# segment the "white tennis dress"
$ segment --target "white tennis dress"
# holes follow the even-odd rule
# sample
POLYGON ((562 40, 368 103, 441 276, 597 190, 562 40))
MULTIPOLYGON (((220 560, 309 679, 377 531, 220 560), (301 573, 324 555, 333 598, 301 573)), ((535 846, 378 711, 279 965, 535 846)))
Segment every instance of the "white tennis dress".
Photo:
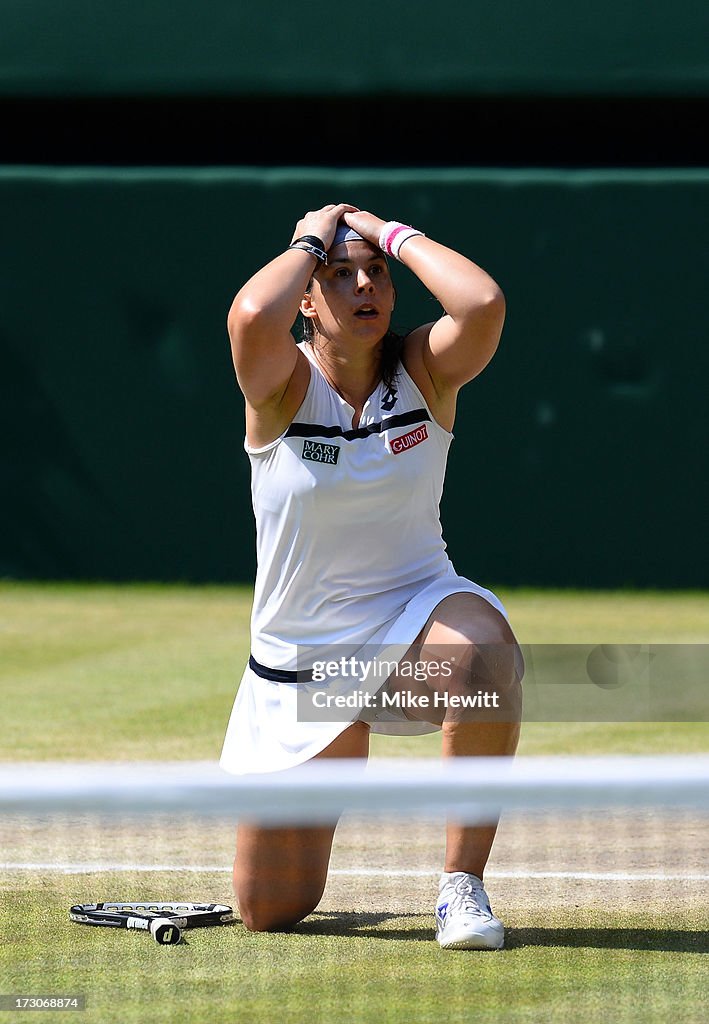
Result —
MULTIPOLYGON (((358 428, 352 429, 354 410, 326 381, 307 343, 299 346, 311 363, 310 382, 303 402, 285 434, 260 449, 244 444, 252 466, 252 496, 257 528, 257 570, 251 626, 251 656, 240 685, 228 725, 220 766, 235 774, 281 770, 302 763, 320 752, 362 712, 356 708, 336 711, 339 721, 319 720, 323 713, 307 714, 314 686, 309 669, 317 660, 330 664, 363 651, 398 651, 399 658, 408 649, 437 605, 447 596, 461 591, 480 595, 505 615, 504 607, 493 593, 456 574, 442 538, 439 510, 451 433, 435 422, 418 387, 401 364, 393 389, 381 382, 365 404, 358 428)), ((394 734, 431 732, 439 727, 406 720, 403 714, 384 710, 375 716, 372 730, 394 734)), ((328 679, 328 686, 344 694, 361 685, 348 675, 328 679)))

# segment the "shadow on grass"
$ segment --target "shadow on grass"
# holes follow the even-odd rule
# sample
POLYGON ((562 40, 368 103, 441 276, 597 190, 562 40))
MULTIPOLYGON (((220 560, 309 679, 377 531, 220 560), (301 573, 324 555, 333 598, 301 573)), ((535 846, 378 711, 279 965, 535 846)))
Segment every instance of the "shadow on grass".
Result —
POLYGON ((382 912, 318 912, 293 928, 296 933, 306 935, 330 935, 379 938, 387 940, 430 941, 434 934, 433 915, 429 923, 424 924, 427 920, 425 916, 418 914, 382 912))
POLYGON ((547 946, 581 948, 644 950, 652 951, 709 953, 709 933, 700 931, 642 928, 537 928, 511 928, 506 930, 505 948, 512 949, 533 946, 547 946))
MULTIPOLYGON (((509 950, 532 946, 545 947, 642 950, 668 952, 709 953, 709 932, 682 930, 642 928, 587 928, 530 927, 506 929, 505 948, 509 950)), ((347 913, 320 912, 300 923, 293 931, 303 935, 332 935, 376 938, 384 940, 423 941, 430 942, 434 936, 433 919, 420 914, 351 912, 347 913)))

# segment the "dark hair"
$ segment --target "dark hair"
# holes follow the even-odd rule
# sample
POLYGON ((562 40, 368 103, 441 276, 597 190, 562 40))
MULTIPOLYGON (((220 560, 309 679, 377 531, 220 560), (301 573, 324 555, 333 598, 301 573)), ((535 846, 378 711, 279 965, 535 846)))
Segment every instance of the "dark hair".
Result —
MULTIPOLYGON (((404 337, 389 329, 382 340, 381 361, 381 377, 385 385, 389 388, 394 388, 403 347, 404 337)), ((311 346, 314 342, 315 334, 312 318, 302 317, 302 340, 311 346)))

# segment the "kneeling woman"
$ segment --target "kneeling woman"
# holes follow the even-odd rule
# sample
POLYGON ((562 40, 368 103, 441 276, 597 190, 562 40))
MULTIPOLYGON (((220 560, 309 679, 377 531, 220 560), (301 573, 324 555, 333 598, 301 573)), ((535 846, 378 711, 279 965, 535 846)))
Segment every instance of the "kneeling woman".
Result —
MULTIPOLYGON (((370 729, 398 734, 442 729, 443 756, 513 755, 519 738, 520 655, 502 605, 494 594, 455 573, 442 540, 439 506, 459 389, 483 370, 497 348, 504 317, 504 299, 496 283, 472 261, 408 226, 339 203, 305 215, 298 223, 290 245, 242 287, 229 311, 228 326, 237 378, 246 402, 246 447, 252 466, 252 490, 257 529, 257 571, 252 619, 251 654, 228 726, 221 763, 228 772, 242 773, 284 770, 314 758, 367 758, 370 729), (348 721, 303 720, 303 651, 311 652, 312 661, 393 648, 404 652, 399 669, 386 681, 386 692, 410 695, 353 715, 348 721), (389 330, 395 295, 387 257, 401 261, 438 300, 446 313, 401 338, 389 330), (450 697, 495 692, 503 712, 491 716, 465 715, 450 697), (455 671, 406 674, 406 665, 439 665, 454 653, 455 671), (305 325, 303 342, 296 345, 290 332, 299 311, 305 325)), ((241 917, 250 930, 277 930, 292 926, 316 908, 325 887, 334 827, 272 828, 240 824, 233 879, 241 917)), ((496 827, 469 827, 449 821, 444 866, 436 909, 437 939, 443 948, 501 948, 504 928, 492 912, 482 882, 496 827)))

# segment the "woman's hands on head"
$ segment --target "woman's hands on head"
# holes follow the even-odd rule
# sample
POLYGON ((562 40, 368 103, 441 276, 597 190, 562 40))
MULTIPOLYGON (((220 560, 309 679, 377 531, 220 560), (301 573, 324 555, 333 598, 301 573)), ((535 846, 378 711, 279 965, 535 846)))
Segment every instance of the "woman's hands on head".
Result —
POLYGON ((381 230, 386 222, 380 218, 369 212, 360 210, 354 208, 345 212, 342 218, 345 222, 365 239, 376 247, 379 247, 379 241, 381 230))
POLYGON ((326 205, 320 210, 307 212, 297 224, 293 235, 292 242, 305 235, 313 235, 322 240, 325 250, 331 248, 339 220, 343 221, 373 245, 378 247, 381 230, 386 222, 368 211, 363 211, 352 205, 343 203, 326 205))
POLYGON ((305 235, 313 235, 322 240, 325 250, 329 249, 333 242, 338 222, 344 215, 358 212, 356 207, 348 204, 330 204, 317 211, 310 211, 297 223, 292 240, 293 241, 305 235))

